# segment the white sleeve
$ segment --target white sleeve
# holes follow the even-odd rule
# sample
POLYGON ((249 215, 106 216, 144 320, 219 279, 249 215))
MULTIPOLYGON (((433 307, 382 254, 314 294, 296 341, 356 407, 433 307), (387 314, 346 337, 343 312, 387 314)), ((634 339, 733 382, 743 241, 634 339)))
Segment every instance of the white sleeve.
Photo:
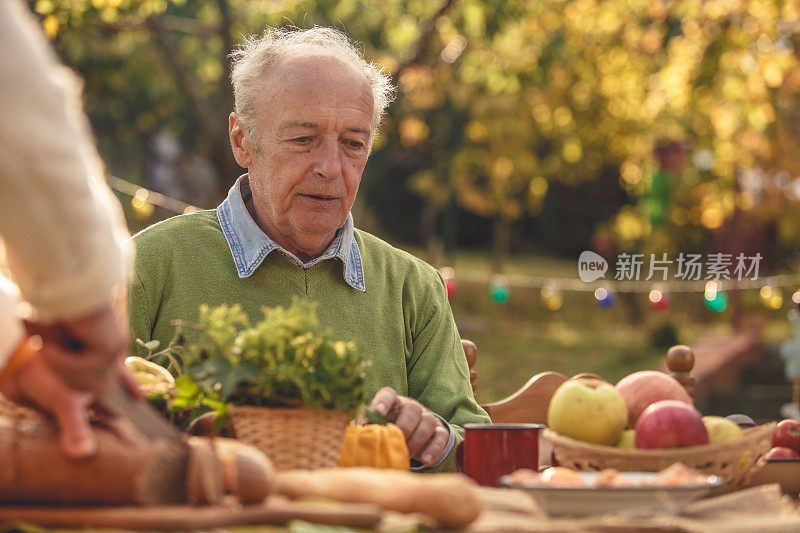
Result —
POLYGON ((0 370, 4 367, 8 358, 16 347, 21 341, 23 337, 23 328, 21 323, 17 316, 16 311, 19 301, 14 287, 9 280, 0 274, 0 370))
POLYGON ((102 166, 93 144, 86 119, 80 107, 78 85, 72 75, 58 63, 35 19, 18 0, 2 0, 0 4, 0 74, 0 128, 0 238, 5 243, 7 261, 11 276, 20 288, 22 298, 30 303, 38 319, 47 321, 84 314, 108 302, 113 287, 126 285, 130 256, 127 234, 119 204, 102 180, 102 166))

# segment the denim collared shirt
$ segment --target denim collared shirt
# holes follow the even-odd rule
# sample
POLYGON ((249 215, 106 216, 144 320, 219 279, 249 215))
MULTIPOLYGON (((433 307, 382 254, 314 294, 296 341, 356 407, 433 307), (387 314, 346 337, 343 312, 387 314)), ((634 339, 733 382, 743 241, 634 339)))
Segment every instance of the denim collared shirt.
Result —
MULTIPOLYGON (((252 218, 246 207, 246 202, 251 196, 248 174, 241 175, 230 189, 227 197, 217 208, 217 215, 222 230, 231 252, 240 280, 251 276, 270 252, 277 250, 289 261, 301 268, 309 268, 322 261, 335 258, 341 260, 344 265, 343 272, 344 281, 353 288, 362 292, 366 291, 363 268, 359 247, 354 237, 354 227, 352 214, 348 214, 345 224, 337 230, 335 237, 323 254, 306 263, 268 237, 252 218)), ((449 432, 448 442, 442 455, 432 467, 436 467, 447 458, 455 444, 455 432, 446 420, 436 415, 445 425, 449 432)), ((424 467, 412 459, 412 470, 419 470, 424 467)))
POLYGON ((247 174, 239 177, 229 191, 228 196, 217 208, 217 215, 224 235, 231 251, 238 275, 242 279, 250 277, 270 252, 277 250, 291 262, 302 268, 309 268, 322 261, 334 258, 341 260, 344 266, 343 271, 344 281, 353 288, 362 292, 366 291, 362 262, 358 245, 354 237, 354 228, 352 214, 348 214, 345 224, 338 229, 332 242, 321 256, 304 263, 293 254, 279 245, 263 232, 250 215, 245 205, 251 194, 247 174))

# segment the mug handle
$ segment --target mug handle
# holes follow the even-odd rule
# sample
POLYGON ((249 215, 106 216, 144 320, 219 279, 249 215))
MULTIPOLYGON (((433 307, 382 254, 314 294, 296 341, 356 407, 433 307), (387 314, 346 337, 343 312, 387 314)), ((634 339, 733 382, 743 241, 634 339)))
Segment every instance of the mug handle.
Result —
POLYGON ((463 460, 463 441, 456 446, 455 456, 456 468, 458 473, 464 473, 463 460))

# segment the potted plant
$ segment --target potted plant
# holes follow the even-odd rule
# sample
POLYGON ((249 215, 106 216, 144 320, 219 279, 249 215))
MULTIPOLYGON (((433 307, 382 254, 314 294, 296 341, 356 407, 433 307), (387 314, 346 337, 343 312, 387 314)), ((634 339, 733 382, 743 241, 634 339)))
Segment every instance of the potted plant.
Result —
POLYGON ((167 400, 168 408, 172 413, 190 410, 195 414, 214 409, 217 415, 216 427, 221 427, 229 418, 236 437, 261 449, 280 469, 325 467, 337 465, 345 427, 356 409, 366 402, 365 376, 370 363, 353 341, 332 340, 330 330, 322 327, 317 316, 315 303, 295 298, 288 308, 263 308, 263 319, 252 325, 239 305, 201 306, 197 323, 175 322, 178 338, 165 350, 153 354, 158 345, 143 343, 150 351, 149 357, 181 374, 175 380, 175 390, 167 400), (181 346, 181 330, 186 328, 198 329, 203 333, 202 342, 181 346))

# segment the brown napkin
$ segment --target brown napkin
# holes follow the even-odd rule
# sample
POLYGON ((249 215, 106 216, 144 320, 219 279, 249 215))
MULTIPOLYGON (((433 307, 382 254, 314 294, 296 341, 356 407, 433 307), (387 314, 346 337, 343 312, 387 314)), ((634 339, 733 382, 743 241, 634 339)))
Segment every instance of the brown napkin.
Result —
POLYGON ((515 532, 632 531, 663 532, 714 533, 753 532, 762 533, 800 531, 800 513, 797 503, 782 494, 777 483, 750 488, 729 494, 699 501, 689 505, 682 516, 666 513, 642 517, 631 513, 618 513, 593 517, 569 518, 550 518, 533 503, 533 499, 518 491, 499 489, 480 489, 487 508, 467 531, 476 533, 515 532), (527 501, 519 496, 529 497, 527 501))

